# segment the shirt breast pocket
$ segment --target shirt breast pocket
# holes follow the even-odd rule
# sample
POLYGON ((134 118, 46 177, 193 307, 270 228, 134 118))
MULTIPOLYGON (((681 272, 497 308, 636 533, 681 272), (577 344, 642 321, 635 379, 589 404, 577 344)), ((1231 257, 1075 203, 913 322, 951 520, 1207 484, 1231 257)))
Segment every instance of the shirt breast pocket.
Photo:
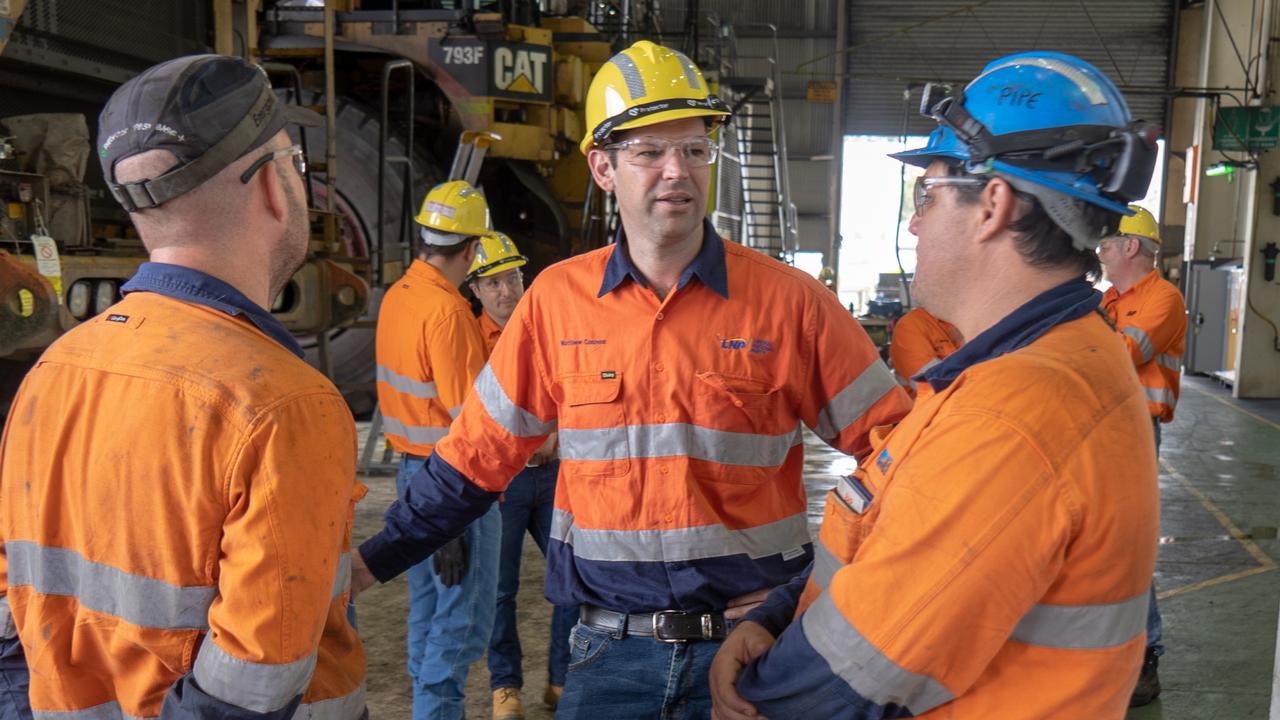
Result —
POLYGON ((738 483, 754 484, 767 481, 775 476, 778 467, 784 463, 792 447, 799 441, 797 433, 798 420, 793 409, 786 407, 783 393, 777 385, 765 380, 710 371, 695 373, 693 415, 692 421, 706 437, 704 442, 696 443, 701 452, 691 453, 695 459, 708 461, 707 469, 713 479, 738 483))
POLYGON ((620 372, 606 373, 578 373, 562 376, 559 380, 563 395, 559 419, 560 458, 575 475, 594 477, 618 477, 629 473, 631 465, 631 448, 621 392, 622 376, 620 372))

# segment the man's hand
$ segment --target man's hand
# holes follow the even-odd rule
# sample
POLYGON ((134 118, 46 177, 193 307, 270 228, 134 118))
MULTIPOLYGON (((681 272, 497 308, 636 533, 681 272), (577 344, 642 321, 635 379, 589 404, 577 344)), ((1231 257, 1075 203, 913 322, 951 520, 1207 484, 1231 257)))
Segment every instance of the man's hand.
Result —
POLYGON ((745 621, 738 624, 725 640, 714 659, 709 672, 709 681, 713 702, 712 720, 755 720, 761 717, 753 706, 738 695, 735 685, 737 678, 746 665, 767 651, 776 640, 763 626, 753 622, 745 621))
POLYGON ((468 571, 468 548, 464 536, 459 536, 438 549, 432 556, 433 567, 442 584, 447 587, 453 587, 460 584, 468 571))
POLYGON ((369 570, 363 560, 358 550, 353 548, 352 553, 351 582, 350 580, 350 597, 353 601, 357 595, 378 582, 376 578, 369 570))
POLYGON ((535 466, 541 466, 549 463, 556 459, 558 455, 558 433, 553 430, 544 442, 534 453, 530 459, 530 463, 535 466))
POLYGON ((765 588, 730 600, 729 599, 724 615, 727 620, 737 620, 743 617, 751 610, 763 603, 773 588, 765 588))

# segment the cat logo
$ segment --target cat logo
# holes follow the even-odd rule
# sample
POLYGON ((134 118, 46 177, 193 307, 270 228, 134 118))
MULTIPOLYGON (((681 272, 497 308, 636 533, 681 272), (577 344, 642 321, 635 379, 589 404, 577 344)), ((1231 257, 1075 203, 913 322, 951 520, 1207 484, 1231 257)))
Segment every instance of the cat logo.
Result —
POLYGON ((547 70, 551 57, 550 47, 535 45, 505 45, 494 48, 492 55, 493 81, 496 89, 505 93, 525 95, 548 96, 547 85, 547 70))

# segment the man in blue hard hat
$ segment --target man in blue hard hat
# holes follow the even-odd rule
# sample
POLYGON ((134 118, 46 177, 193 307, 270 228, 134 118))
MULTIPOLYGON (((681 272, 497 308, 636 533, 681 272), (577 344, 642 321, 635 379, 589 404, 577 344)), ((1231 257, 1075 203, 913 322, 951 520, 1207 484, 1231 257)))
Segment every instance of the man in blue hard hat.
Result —
POLYGON ((803 576, 773 591, 726 639, 710 670, 715 718, 730 720, 759 717, 864 719, 913 716, 963 718, 1122 718, 1143 661, 1148 592, 1159 530, 1155 446, 1131 440, 1151 425, 1144 394, 1117 334, 1098 311, 1100 295, 1086 278, 1100 272, 1095 247, 1117 227, 1129 201, 1144 195, 1154 166, 1155 146, 1148 128, 1133 121, 1118 88, 1100 71, 1075 57, 1035 51, 997 59, 952 97, 928 87, 922 109, 940 124, 923 147, 894 156, 926 169, 916 185, 911 231, 919 238, 913 294, 929 313, 956 326, 967 343, 943 361, 913 377, 920 391, 914 409, 896 427, 873 435, 872 459, 830 492, 813 564, 803 576))

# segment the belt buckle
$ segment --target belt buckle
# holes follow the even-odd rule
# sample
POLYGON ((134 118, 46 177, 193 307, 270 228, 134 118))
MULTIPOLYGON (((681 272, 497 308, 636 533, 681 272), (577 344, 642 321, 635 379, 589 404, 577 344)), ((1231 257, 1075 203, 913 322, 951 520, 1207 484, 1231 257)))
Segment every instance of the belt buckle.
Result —
POLYGON ((673 616, 683 614, 679 611, 664 610, 653 612, 651 621, 653 629, 653 636, 656 641, 666 643, 675 643, 684 642, 683 638, 670 638, 662 637, 659 630, 659 622, 661 618, 669 615, 673 616))

